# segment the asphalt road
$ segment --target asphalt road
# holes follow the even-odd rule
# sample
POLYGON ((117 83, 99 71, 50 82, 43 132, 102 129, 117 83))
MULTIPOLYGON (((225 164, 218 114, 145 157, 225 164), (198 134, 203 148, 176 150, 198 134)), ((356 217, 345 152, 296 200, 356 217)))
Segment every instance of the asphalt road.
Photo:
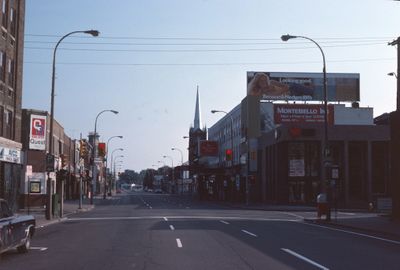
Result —
POLYGON ((66 221, 38 229, 32 243, 32 248, 28 254, 19 254, 14 250, 1 255, 0 269, 14 270, 27 269, 96 269, 100 270, 107 269, 227 269, 400 269, 400 242, 388 239, 372 238, 362 234, 304 223, 302 218, 311 213, 262 211, 235 209, 208 202, 200 202, 185 198, 161 194, 135 193, 128 193, 97 203, 94 210, 69 216, 66 221))

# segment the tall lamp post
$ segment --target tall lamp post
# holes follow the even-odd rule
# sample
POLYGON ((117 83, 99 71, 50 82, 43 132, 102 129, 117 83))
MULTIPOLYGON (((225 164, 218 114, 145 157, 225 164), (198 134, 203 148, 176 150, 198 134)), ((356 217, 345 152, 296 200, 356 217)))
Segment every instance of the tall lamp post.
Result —
MULTIPOLYGON (((106 146, 106 154, 107 152, 106 161, 106 181, 104 183, 104 190, 103 199, 106 199, 106 187, 107 185, 106 186, 107 179, 108 173, 107 175, 108 161, 108 156, 109 150, 108 152, 109 146, 110 141, 114 138, 118 138, 122 139, 124 137, 120 135, 118 136, 113 136, 108 139, 106 146)), ((110 185, 110 189, 109 196, 111 196, 111 178, 109 184, 110 185)))
MULTIPOLYGON (((57 49, 61 42, 67 37, 71 35, 80 33, 87 34, 97 37, 99 35, 99 31, 95 30, 86 30, 84 31, 73 31, 63 36, 57 43, 54 49, 53 54, 52 72, 51 95, 50 121, 49 142, 49 149, 48 154, 53 156, 53 135, 54 117, 54 113, 55 81, 55 71, 56 55, 57 49)), ((49 220, 51 219, 52 207, 52 187, 51 185, 52 181, 50 177, 50 171, 48 171, 47 176, 48 176, 47 185, 47 196, 46 215, 46 219, 49 220)), ((53 158, 49 159, 54 162, 53 158)))
POLYGON ((326 218, 329 222, 331 218, 330 201, 330 195, 327 191, 327 184, 326 182, 327 178, 326 171, 327 161, 328 163, 327 157, 330 150, 329 148, 328 133, 328 116, 327 118, 328 110, 328 100, 327 85, 326 62, 324 53, 321 47, 317 42, 310 38, 303 36, 295 36, 287 34, 281 36, 281 40, 285 42, 291 39, 298 38, 302 38, 310 41, 316 45, 319 49, 322 55, 323 65, 323 81, 324 91, 323 95, 324 99, 324 134, 322 146, 322 155, 323 167, 321 175, 322 179, 321 185, 322 187, 322 191, 328 193, 327 200, 328 198, 328 210, 326 218))
POLYGON ((175 147, 171 148, 172 151, 179 151, 181 158, 181 182, 182 180, 181 185, 181 195, 183 195, 183 154, 182 150, 179 149, 175 147))
MULTIPOLYGON (((114 159, 114 163, 113 166, 114 170, 113 168, 113 174, 117 173, 116 172, 116 163, 120 162, 121 163, 124 161, 120 160, 117 161, 117 158, 122 158, 125 156, 123 155, 118 155, 120 156, 116 156, 114 159)), ((113 176, 116 177, 116 175, 113 176)))
POLYGON ((93 164, 92 165, 92 181, 91 190, 92 194, 91 195, 90 204, 93 204, 93 198, 96 191, 95 189, 96 185, 97 176, 96 172, 97 172, 95 164, 95 159, 97 155, 97 148, 96 144, 97 136, 97 122, 100 115, 106 112, 111 112, 115 114, 118 114, 118 111, 112 110, 103 110, 97 114, 95 121, 94 131, 93 138, 93 155, 92 160, 93 164))
POLYGON ((172 168, 172 182, 175 183, 174 170, 173 158, 170 156, 168 156, 164 155, 163 158, 169 158, 171 160, 172 168))
MULTIPOLYGON (((233 176, 233 172, 234 154, 233 148, 234 146, 233 140, 234 138, 233 133, 233 129, 234 121, 232 115, 231 115, 224 111, 220 110, 211 110, 211 113, 215 114, 216 113, 222 113, 228 116, 229 116, 231 122, 230 127, 230 133, 231 149, 232 153, 231 168, 231 177, 233 176)), ((246 204, 249 204, 249 192, 248 177, 246 180, 246 204)))
POLYGON ((111 154, 110 172, 111 176, 111 192, 112 194, 112 190, 114 186, 113 179, 114 175, 113 174, 114 170, 113 163, 114 165, 113 160, 113 154, 117 151, 124 151, 124 149, 122 148, 116 148, 118 149, 114 149, 111 154))

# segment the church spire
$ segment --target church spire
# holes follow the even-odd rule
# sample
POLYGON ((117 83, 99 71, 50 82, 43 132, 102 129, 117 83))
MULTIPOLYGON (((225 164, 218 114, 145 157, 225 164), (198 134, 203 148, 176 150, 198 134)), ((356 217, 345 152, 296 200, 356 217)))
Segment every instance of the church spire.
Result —
POLYGON ((201 131, 201 119, 200 106, 199 91, 199 87, 197 86, 196 104, 195 112, 194 123, 194 130, 200 129, 201 131))

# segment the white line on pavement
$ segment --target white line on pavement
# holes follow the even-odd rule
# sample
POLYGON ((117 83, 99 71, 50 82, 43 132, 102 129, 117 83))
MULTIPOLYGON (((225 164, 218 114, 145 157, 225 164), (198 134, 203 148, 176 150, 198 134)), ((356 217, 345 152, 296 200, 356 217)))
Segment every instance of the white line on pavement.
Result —
POLYGON ((230 223, 223 220, 220 220, 220 222, 224 224, 229 225, 230 223))
POLYGON ((48 249, 47 247, 31 247, 28 249, 35 250, 44 251, 48 249))
POLYGON ((289 249, 283 248, 280 249, 296 257, 313 265, 321 269, 325 270, 329 270, 330 269, 326 267, 319 264, 312 260, 297 253, 289 249))
POLYGON ((169 225, 170 228, 173 232, 175 229, 173 225, 169 225))
POLYGON ((400 245, 400 241, 397 241, 383 238, 369 235, 361 233, 356 233, 356 232, 339 229, 314 224, 306 223, 302 223, 311 226, 313 226, 323 228, 330 230, 342 232, 355 235, 364 237, 369 238, 386 242, 395 244, 400 245))
POLYGON ((176 240, 178 248, 182 248, 183 246, 180 239, 178 237, 176 240))
POLYGON ((258 236, 246 230, 241 230, 241 231, 254 237, 256 237, 258 236))
POLYGON ((165 217, 162 218, 166 221, 167 221, 169 220, 165 217))

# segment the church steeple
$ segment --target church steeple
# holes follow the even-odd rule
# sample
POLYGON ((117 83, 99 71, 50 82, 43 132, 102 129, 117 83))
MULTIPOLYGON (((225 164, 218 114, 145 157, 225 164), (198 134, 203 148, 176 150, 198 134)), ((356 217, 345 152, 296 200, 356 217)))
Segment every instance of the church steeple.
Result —
POLYGON ((199 87, 197 86, 196 104, 195 109, 194 125, 193 128, 195 130, 201 130, 201 119, 200 106, 199 91, 199 87))

